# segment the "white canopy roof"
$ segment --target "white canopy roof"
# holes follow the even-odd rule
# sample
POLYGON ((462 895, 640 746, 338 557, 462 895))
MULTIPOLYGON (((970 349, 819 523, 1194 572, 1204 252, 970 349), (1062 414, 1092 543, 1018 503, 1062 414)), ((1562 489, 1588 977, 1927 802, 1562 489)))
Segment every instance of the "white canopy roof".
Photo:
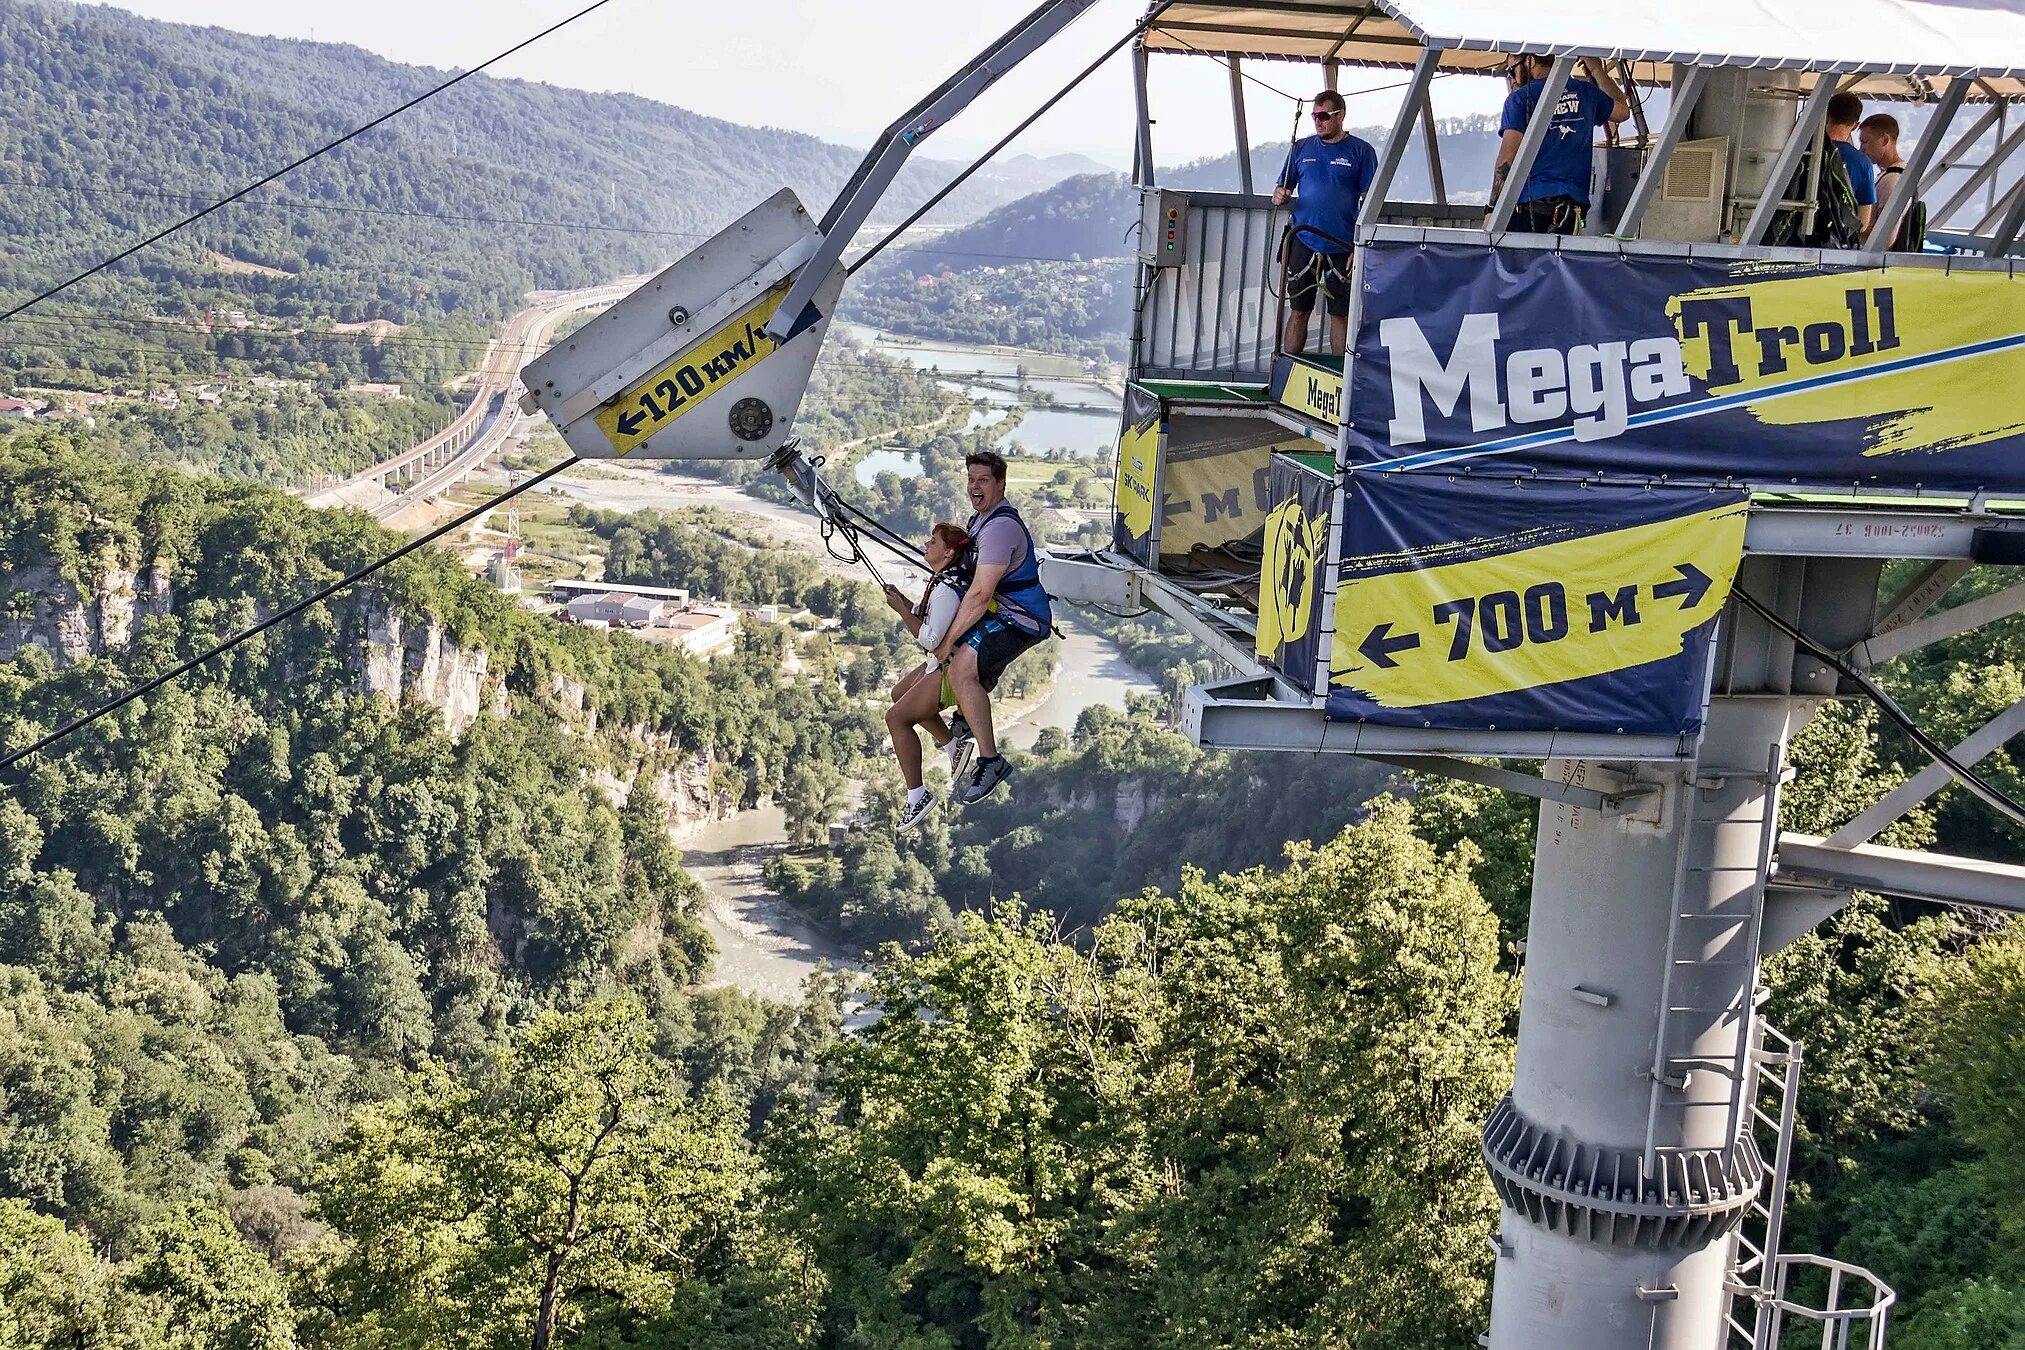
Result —
POLYGON ((1422 46, 1441 48, 1444 69, 1495 70, 1512 51, 1632 60, 1642 82, 1666 83, 1676 63, 1790 69, 1864 77, 1853 88, 1871 98, 1933 98, 1951 78, 1979 76, 2004 98, 2025 95, 2025 0, 1533 0, 1520 6, 1508 0, 1176 0, 1159 6, 1144 41, 1150 50, 1226 53, 1385 66, 1409 65, 1422 46))

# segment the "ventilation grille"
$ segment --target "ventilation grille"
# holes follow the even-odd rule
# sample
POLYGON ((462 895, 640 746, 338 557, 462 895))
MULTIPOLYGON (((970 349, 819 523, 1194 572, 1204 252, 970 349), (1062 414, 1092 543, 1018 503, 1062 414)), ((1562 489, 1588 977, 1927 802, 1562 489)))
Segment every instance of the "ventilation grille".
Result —
POLYGON ((1662 200, 1678 202, 1706 202, 1715 200, 1720 192, 1720 177, 1723 140, 1684 143, 1678 146, 1668 162, 1662 188, 1662 200))

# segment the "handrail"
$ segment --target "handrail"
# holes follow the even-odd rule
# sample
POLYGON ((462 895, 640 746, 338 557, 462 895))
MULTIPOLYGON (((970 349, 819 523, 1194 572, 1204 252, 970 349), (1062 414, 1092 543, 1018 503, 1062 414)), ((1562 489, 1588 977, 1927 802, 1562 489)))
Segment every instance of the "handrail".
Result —
POLYGON ((1897 1292, 1864 1267, 1812 1253, 1785 1253, 1773 1257, 1776 1279, 1765 1306, 1775 1310, 1768 1339, 1762 1343, 1769 1347, 1779 1345, 1782 1316, 1788 1313, 1823 1324, 1823 1350, 1848 1350, 1852 1325, 1863 1319, 1870 1323, 1865 1339, 1866 1350, 1884 1350, 1889 1309, 1896 1304, 1897 1292), (1816 1309, 1786 1298, 1787 1279, 1793 1268, 1804 1266, 1828 1270, 1830 1278, 1826 1307, 1816 1309), (1840 1308, 1844 1276, 1862 1279, 1871 1287, 1873 1301, 1864 1307, 1840 1308))

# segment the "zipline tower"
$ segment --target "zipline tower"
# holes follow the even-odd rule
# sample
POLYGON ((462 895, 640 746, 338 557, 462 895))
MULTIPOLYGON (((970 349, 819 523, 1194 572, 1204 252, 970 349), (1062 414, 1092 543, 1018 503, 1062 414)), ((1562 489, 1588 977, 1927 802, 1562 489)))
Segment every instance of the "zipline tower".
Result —
MULTIPOLYGON (((1923 0, 1855 0, 1767 17, 1761 5, 1487 7, 1462 0, 1207 0, 1153 5, 1135 33, 1135 179, 1142 196, 1131 377, 1119 442, 1112 546, 1043 567, 1057 596, 1166 612, 1237 672, 1188 693, 1184 725, 1203 746, 1351 754, 1495 785, 1542 801, 1515 1083, 1484 1129, 1485 1164, 1502 1200, 1488 1345, 1493 1350, 1771 1350, 1789 1316, 1825 1322, 1825 1344, 1882 1346, 1893 1294, 1865 1271, 1779 1246, 1800 1051, 1758 1016, 1760 960, 1831 915, 1858 890, 2025 913, 2025 869, 1875 845, 1879 832, 1953 779, 2009 812, 1972 766, 2025 729, 2024 702, 1951 750, 1906 726, 1935 762, 1829 839, 1782 832, 1777 810, 1796 732, 1830 699, 1878 697, 1869 667, 2025 609, 2025 584, 1941 608, 1971 565, 2025 565, 2025 289, 2015 274, 2025 198, 2004 113, 2025 94, 2025 15, 1923 0), (1347 356, 1282 349, 1286 213, 1253 178, 1245 120, 1246 62, 1309 61, 1331 88, 1345 66, 1398 70, 1397 106, 1355 228, 1347 356), (1838 89, 1924 116, 1897 190, 1855 248, 1812 248, 1828 101, 1838 89), (1436 77, 1496 78, 1517 51, 1551 58, 1504 189, 1486 206, 1453 198, 1428 97, 1436 77), (1589 212, 1573 236, 1513 232, 1525 186, 1585 61, 1626 89, 1633 112, 1619 143, 1594 148, 1589 212), (1157 181, 1150 69, 1158 54, 1228 66, 1238 172, 1218 189, 1157 181), (1889 251, 1915 194, 1927 204, 1929 252, 1889 251), (1791 1280, 1823 1269, 1827 1300, 1803 1303, 1791 1280)), ((914 146, 1091 2, 1052 0, 895 123, 819 223, 783 191, 531 365, 524 383, 579 455, 771 459, 818 509, 878 542, 793 453, 791 422, 844 281, 843 253, 914 146)))

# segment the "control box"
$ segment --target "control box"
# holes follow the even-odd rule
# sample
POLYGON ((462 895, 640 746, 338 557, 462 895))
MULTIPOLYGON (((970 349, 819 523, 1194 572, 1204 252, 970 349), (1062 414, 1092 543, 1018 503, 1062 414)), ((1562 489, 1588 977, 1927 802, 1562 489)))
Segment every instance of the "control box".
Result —
POLYGON ((1178 267, 1187 261, 1189 251, 1187 235, 1188 195, 1182 192, 1156 188, 1143 188, 1139 255, 1141 260, 1156 267, 1178 267))

